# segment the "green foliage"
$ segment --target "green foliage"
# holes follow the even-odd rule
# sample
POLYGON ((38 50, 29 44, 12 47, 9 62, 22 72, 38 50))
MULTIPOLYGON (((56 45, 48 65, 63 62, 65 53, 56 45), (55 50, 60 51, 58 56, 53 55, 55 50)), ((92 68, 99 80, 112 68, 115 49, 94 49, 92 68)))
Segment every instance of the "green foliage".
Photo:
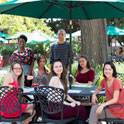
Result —
POLYGON ((78 65, 79 64, 75 61, 72 65, 71 70, 71 74, 75 77, 78 65))
POLYGON ((80 54, 81 50, 81 41, 77 39, 73 39, 72 41, 72 45, 74 56, 76 56, 80 54))
POLYGON ((0 46, 0 54, 4 56, 5 55, 11 55, 16 48, 16 45, 12 45, 14 46, 0 46))
POLYGON ((124 73, 124 62, 115 62, 114 64, 116 68, 118 74, 119 73, 124 73))
POLYGON ((0 75, 0 87, 3 83, 4 77, 1 77, 0 75))
POLYGON ((55 33, 53 32, 52 32, 50 27, 47 26, 44 19, 37 19, 25 17, 18 16, 8 15, 0 15, 0 28, 2 29, 6 29, 6 33, 10 34, 10 35, 14 34, 18 32, 31 32, 35 30, 40 30, 44 32, 49 35, 53 35, 55 33))
POLYGON ((58 19, 54 20, 55 19, 51 20, 53 19, 49 20, 51 19, 47 20, 46 21, 47 25, 51 27, 53 31, 57 33, 59 29, 63 29, 62 28, 66 30, 66 34, 67 32, 69 35, 70 31, 72 32, 76 32, 74 31, 80 30, 79 21, 77 20, 72 20, 72 25, 68 24, 70 23, 70 20, 64 19, 60 19, 56 20, 58 19))
MULTIPOLYGON (((39 54, 40 55, 41 54, 46 56, 47 58, 48 56, 48 55, 50 48, 50 43, 44 44, 45 43, 40 43, 38 44, 27 44, 27 47, 31 48, 34 53, 35 54, 39 54)), ((4 56, 5 55, 11 55, 13 52, 14 51, 17 49, 17 44, 14 44, 10 46, 0 46, 0 54, 4 56)))
POLYGON ((106 97, 104 96, 98 96, 98 103, 104 103, 106 99, 106 97))
POLYGON ((45 43, 40 43, 38 44, 27 44, 27 47, 31 48, 32 50, 35 54, 39 54, 40 55, 41 54, 46 56, 47 58, 48 56, 48 55, 50 48, 50 43, 44 44, 45 43))
MULTIPOLYGON (((0 15, 0 28, 10 35, 16 34, 18 32, 31 32, 35 30, 40 30, 47 34, 51 36, 52 34, 53 36, 54 32, 52 32, 50 27, 47 26, 44 19, 36 19, 32 18, 24 17, 9 15, 0 15)), ((41 43, 37 44, 27 44, 27 46, 31 48, 34 52, 35 53, 42 54, 46 54, 44 55, 48 56, 49 49, 50 47, 50 43, 45 44, 47 43, 42 44, 44 43, 41 43)), ((11 55, 13 51, 17 48, 17 45, 13 45, 15 46, 1 46, 0 49, 0 54, 5 55, 9 54, 10 55, 11 55)))
POLYGON ((103 78, 103 73, 102 66, 97 64, 94 66, 95 74, 95 78, 99 79, 98 80, 97 79, 95 83, 98 87, 100 85, 101 81, 103 78))

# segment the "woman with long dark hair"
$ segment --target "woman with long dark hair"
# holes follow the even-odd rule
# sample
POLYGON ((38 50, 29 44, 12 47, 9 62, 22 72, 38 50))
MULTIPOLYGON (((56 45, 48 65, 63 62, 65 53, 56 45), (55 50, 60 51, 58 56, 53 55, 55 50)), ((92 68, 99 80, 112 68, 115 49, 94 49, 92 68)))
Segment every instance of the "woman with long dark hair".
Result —
POLYGON ((46 63, 46 57, 42 55, 41 56, 37 58, 38 70, 35 71, 33 80, 33 84, 36 85, 48 85, 49 81, 49 72, 45 65, 46 63))
POLYGON ((79 85, 81 83, 85 83, 92 84, 94 80, 95 76, 95 72, 94 71, 90 66, 90 64, 87 58, 88 57, 82 56, 79 58, 78 64, 78 68, 77 73, 75 79, 76 77, 76 81, 79 85))
POLYGON ((98 124, 98 119, 101 118, 105 118, 105 112, 107 113, 107 117, 110 118, 119 118, 124 119, 124 112, 123 105, 121 107, 121 105, 117 107, 118 106, 113 106, 112 108, 112 106, 109 108, 105 108, 106 106, 116 104, 122 104, 124 103, 124 102, 123 98, 120 98, 124 96, 123 91, 122 93, 122 88, 123 88, 121 80, 120 81, 117 77, 117 74, 116 69, 113 63, 111 62, 106 62, 104 65, 103 70, 103 74, 104 78, 101 82, 101 84, 96 90, 93 94, 92 99, 92 103, 93 105, 90 113, 89 120, 89 124, 98 124), (104 87, 105 91, 106 101, 104 103, 98 104, 96 103, 98 102, 97 95, 104 87), (122 102, 123 99, 123 103, 122 102), (103 110, 104 108, 104 112, 103 110))
MULTIPOLYGON (((79 118, 83 120, 85 120, 87 115, 84 107, 80 105, 80 102, 75 100, 68 95, 68 90, 66 78, 66 74, 64 70, 64 68, 61 61, 59 60, 58 60, 54 61, 54 62, 51 69, 52 73, 52 77, 50 81, 49 86, 53 86, 54 87, 63 89, 65 93, 65 100, 63 104, 65 105, 64 108, 63 113, 64 111, 64 118, 74 117, 78 116, 77 115, 79 109, 79 118)), ((60 118, 60 116, 61 115, 58 114, 54 115, 54 118, 60 118)))

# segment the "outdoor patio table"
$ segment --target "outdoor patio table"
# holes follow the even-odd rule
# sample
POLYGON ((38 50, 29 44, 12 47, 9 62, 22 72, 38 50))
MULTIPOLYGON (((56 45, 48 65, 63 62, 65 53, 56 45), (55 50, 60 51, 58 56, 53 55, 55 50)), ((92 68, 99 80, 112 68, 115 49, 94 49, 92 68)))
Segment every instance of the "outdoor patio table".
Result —
MULTIPOLYGON (((90 105, 91 105, 91 97, 94 92, 95 92, 96 86, 92 85, 82 84, 80 85, 73 85, 71 86, 72 88, 68 90, 68 94, 75 99, 81 101, 82 104, 87 106, 90 105)), ((30 88, 28 87, 27 89, 27 87, 23 89, 24 94, 29 96, 29 97, 33 99, 35 94, 34 88, 30 88)), ((102 91, 97 95, 100 96, 104 96, 105 95, 105 91, 104 90, 102 91)))
POLYGON ((34 87, 24 87, 23 89, 23 93, 28 95, 32 95, 36 92, 34 92, 34 87))
MULTIPOLYGON (((69 91, 68 92, 70 96, 77 100, 81 101, 82 104, 87 106, 90 105, 91 105, 91 98, 93 93, 95 92, 96 86, 92 85, 82 84, 78 85, 74 85, 70 86, 73 88, 69 89, 69 91)), ((105 95, 105 91, 104 90, 102 91, 97 95, 100 96, 104 96, 105 95)))
POLYGON ((23 95, 25 95, 29 97, 29 98, 33 100, 34 98, 34 93, 35 95, 34 88, 32 87, 24 87, 23 90, 23 95))

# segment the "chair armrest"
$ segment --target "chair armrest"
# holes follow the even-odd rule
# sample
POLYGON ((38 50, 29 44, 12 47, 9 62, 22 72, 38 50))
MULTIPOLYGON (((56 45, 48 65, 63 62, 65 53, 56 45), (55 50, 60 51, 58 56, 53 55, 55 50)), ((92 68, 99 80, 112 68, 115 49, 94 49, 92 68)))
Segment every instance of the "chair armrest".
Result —
POLYGON ((105 108, 118 107, 124 107, 124 104, 122 104, 116 103, 118 104, 107 105, 105 108))
MULTIPOLYGON (((107 117, 107 111, 104 111, 105 112, 105 118, 101 118, 99 119, 100 123, 102 121, 104 121, 108 123, 109 122, 113 124, 114 123, 118 124, 119 122, 119 124, 122 123, 120 124, 124 123, 124 119, 118 118, 119 117, 110 118, 112 117, 107 117)), ((124 104, 120 104, 119 103, 115 104, 109 105, 104 108, 104 110, 107 108, 114 107, 120 107, 118 106, 123 107, 122 110, 124 108, 124 104)))

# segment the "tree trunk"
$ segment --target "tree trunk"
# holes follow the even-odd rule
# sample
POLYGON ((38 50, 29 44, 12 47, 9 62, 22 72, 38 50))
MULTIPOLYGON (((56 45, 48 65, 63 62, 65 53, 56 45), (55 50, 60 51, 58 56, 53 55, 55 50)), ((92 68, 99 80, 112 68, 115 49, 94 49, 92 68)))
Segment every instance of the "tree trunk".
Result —
POLYGON ((104 20, 82 20, 80 21, 81 31, 81 55, 83 55, 87 56, 91 64, 96 64, 96 63, 101 65, 102 64, 107 60, 108 43, 107 38, 108 40, 105 30, 106 21, 104 20))

